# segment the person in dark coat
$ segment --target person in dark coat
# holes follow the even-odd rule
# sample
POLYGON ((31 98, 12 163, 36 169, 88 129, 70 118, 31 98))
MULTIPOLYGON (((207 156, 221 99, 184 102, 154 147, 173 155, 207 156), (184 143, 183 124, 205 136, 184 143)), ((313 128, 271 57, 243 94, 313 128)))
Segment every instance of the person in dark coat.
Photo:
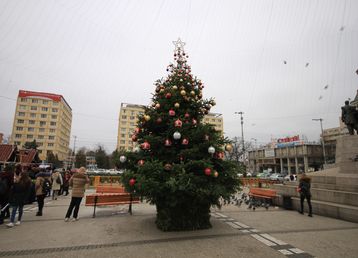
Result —
POLYGON ((14 183, 14 171, 13 173, 14 167, 9 165, 4 168, 4 171, 0 173, 0 178, 3 189, 1 189, 0 200, 1 209, 0 218, 0 224, 3 224, 5 218, 10 217, 9 200, 10 194, 10 190, 12 186, 14 183))
POLYGON ((13 184, 10 194, 10 198, 9 202, 12 209, 10 220, 10 223, 7 224, 7 227, 12 227, 15 225, 20 225, 23 213, 23 208, 27 201, 29 197, 31 185, 31 181, 27 173, 28 172, 21 172, 19 176, 18 181, 13 184), (18 220, 15 224, 15 219, 17 211, 18 209, 19 213, 18 216, 18 220))
POLYGON ((308 205, 309 209, 309 213, 308 216, 312 217, 312 213, 311 196, 311 178, 310 178, 304 173, 303 173, 299 181, 298 191, 300 194, 300 211, 298 211, 302 214, 304 214, 304 201, 306 198, 308 205))
POLYGON ((35 188, 36 193, 36 197, 38 204, 38 211, 36 214, 36 216, 42 216, 42 213, 44 205, 44 200, 51 188, 50 185, 47 191, 44 186, 46 183, 47 182, 51 183, 51 175, 45 171, 43 170, 36 175, 35 188), (44 192, 45 189, 46 191, 44 192))

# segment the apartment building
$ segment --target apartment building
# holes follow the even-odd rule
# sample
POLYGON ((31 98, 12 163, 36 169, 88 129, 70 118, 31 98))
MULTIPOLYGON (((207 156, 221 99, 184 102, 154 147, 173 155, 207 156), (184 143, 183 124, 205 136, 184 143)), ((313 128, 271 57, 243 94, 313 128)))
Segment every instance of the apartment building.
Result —
MULTIPOLYGON (((143 114, 145 106, 136 104, 121 103, 121 106, 119 116, 118 136, 117 147, 118 150, 125 150, 129 151, 133 150, 135 144, 132 142, 131 137, 137 124, 138 120, 138 115, 143 114)), ((223 135, 223 119, 222 114, 214 113, 210 113, 204 117, 203 122, 208 123, 214 125, 216 130, 220 131, 223 135)))
POLYGON ((12 132, 10 142, 22 147, 27 142, 37 141, 39 156, 41 160, 46 160, 48 152, 51 152, 55 155, 57 155, 59 160, 65 160, 68 154, 69 148, 72 119, 72 110, 71 108, 62 95, 59 95, 50 93, 21 90, 20 89, 17 100, 12 132))

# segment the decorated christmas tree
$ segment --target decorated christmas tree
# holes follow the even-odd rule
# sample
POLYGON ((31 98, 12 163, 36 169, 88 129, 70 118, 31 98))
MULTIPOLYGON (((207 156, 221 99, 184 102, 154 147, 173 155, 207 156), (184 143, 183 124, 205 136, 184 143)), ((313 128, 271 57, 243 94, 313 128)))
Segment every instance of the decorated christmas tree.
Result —
POLYGON ((175 41, 174 64, 170 64, 167 69, 169 73, 166 78, 155 82, 156 86, 151 105, 145 108, 145 112, 138 117, 138 124, 132 136, 132 141, 137 142, 139 146, 132 152, 123 153, 120 157, 121 165, 125 170, 122 181, 128 191, 140 195, 152 204, 156 205, 157 214, 156 223, 159 228, 164 231, 204 229, 211 227, 210 220, 210 209, 212 205, 220 206, 220 198, 229 200, 231 195, 235 193, 239 185, 235 170, 235 164, 229 161, 224 160, 224 151, 230 151, 232 147, 228 141, 211 125, 203 123, 203 118, 215 104, 214 99, 206 100, 202 99, 203 83, 191 74, 191 69, 187 62, 188 57, 184 50, 184 44, 180 39, 175 41))

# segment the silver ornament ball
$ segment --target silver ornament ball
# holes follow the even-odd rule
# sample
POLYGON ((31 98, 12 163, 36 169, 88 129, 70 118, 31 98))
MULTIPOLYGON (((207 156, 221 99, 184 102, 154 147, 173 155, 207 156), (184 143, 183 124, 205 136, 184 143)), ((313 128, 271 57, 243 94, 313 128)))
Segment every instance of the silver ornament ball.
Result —
POLYGON ((180 132, 176 131, 175 133, 174 131, 173 137, 175 140, 179 140, 181 137, 181 136, 180 132))

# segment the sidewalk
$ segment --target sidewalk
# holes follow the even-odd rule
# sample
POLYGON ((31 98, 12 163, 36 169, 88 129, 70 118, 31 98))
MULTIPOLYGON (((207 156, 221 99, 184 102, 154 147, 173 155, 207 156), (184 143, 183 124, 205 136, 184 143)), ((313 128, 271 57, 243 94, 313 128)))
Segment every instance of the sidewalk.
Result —
POLYGON ((255 211, 248 210, 245 205, 239 207, 232 205, 225 206, 220 210, 212 209, 212 229, 188 232, 160 232, 155 225, 155 207, 145 204, 137 204, 133 206, 133 216, 127 213, 128 206, 98 208, 94 220, 92 217, 93 207, 80 206, 80 220, 75 222, 64 222, 64 216, 71 198, 60 196, 58 200, 54 201, 47 199, 42 217, 36 217, 36 205, 25 206, 26 211, 21 225, 10 229, 3 225, 0 226, 0 257, 10 256, 15 257, 161 257, 274 257, 357 257, 358 249, 358 224, 343 221, 319 216, 310 217, 301 215, 295 211, 287 211, 271 207, 267 212, 264 208, 260 208, 255 211))

